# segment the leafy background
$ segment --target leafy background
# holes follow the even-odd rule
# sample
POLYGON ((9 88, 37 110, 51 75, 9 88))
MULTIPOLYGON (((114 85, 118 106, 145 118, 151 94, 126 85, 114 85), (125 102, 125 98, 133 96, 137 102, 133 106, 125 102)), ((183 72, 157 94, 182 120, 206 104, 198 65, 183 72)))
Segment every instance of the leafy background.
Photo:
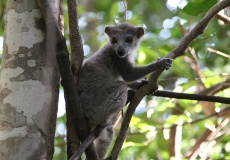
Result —
MULTIPOLYGON (((144 39, 139 50, 139 54, 137 58, 137 64, 142 65, 150 63, 159 57, 163 57, 175 47, 186 33, 192 29, 204 15, 211 6, 215 4, 218 0, 169 0, 165 1, 159 0, 129 0, 127 16, 128 22, 137 25, 143 26, 146 32, 144 39)), ((137 109, 133 118, 122 150, 118 158, 124 160, 166 159, 170 159, 170 130, 162 127, 168 128, 174 124, 189 122, 207 116, 207 112, 202 108, 202 104, 196 101, 162 98, 151 96, 146 96, 137 109), (174 112, 179 107, 180 114, 174 112)), ((209 51, 208 47, 217 50, 229 55, 230 45, 230 34, 229 25, 225 25, 215 17, 209 24, 204 33, 190 44, 191 49, 198 59, 194 61, 194 57, 188 49, 185 53, 185 56, 177 58, 174 62, 172 68, 162 74, 159 81, 160 89, 189 93, 195 93, 200 91, 202 87, 208 88, 229 78, 230 64, 230 59, 209 51), (199 75, 194 66, 195 63, 199 69, 199 75)), ((107 38, 103 32, 105 25, 114 24, 121 22, 125 22, 124 5, 123 1, 107 0, 99 0, 95 1, 89 0, 79 0, 79 16, 80 30, 83 38, 85 55, 86 58, 92 54, 107 42, 107 38)), ((201 136, 205 130, 215 128, 216 123, 220 122, 223 118, 213 117, 200 122, 183 126, 180 152, 183 157, 188 152, 195 143, 197 138, 201 136)), ((210 148, 208 156, 213 159, 230 159, 230 147, 229 124, 227 123, 218 133, 212 141, 217 142, 210 148)), ((56 136, 54 160, 62 160, 66 159, 65 131, 65 118, 63 97, 60 97, 56 136)), ((0 41, 3 40, 4 32, 4 16, 6 5, 6 0, 0 1, 0 41)), ((68 26, 67 7, 66 0, 64 0, 63 6, 64 10, 65 30, 65 35, 68 40, 68 26)), ((226 89, 217 93, 216 96, 230 97, 230 89, 226 89)), ((215 105, 214 110, 219 111, 228 105, 218 103, 209 105, 215 105)), ((0 64, 2 50, 0 43, 0 64)), ((116 131, 118 133, 119 122, 116 131)))

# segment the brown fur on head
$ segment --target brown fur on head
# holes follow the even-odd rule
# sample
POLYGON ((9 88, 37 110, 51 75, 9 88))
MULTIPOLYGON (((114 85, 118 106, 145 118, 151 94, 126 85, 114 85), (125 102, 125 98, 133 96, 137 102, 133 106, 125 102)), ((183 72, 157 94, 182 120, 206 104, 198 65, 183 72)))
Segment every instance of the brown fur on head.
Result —
POLYGON ((144 34, 144 29, 142 27, 138 26, 137 27, 132 25, 128 23, 122 23, 117 25, 111 26, 106 26, 104 31, 109 37, 112 33, 117 32, 129 32, 133 31, 131 32, 136 33, 137 38, 141 38, 144 34))

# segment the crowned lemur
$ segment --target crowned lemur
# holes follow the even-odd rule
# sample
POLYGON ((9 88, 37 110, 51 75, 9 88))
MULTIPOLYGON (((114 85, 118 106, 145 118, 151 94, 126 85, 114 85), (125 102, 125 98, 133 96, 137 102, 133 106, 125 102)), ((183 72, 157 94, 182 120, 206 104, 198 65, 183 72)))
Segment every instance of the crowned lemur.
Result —
MULTIPOLYGON (((145 66, 135 66, 135 59, 136 53, 144 33, 144 29, 141 27, 136 27, 127 23, 122 23, 114 26, 106 26, 104 31, 109 36, 109 43, 107 44, 89 58, 85 60, 78 76, 77 88, 78 92, 78 101, 83 110, 90 130, 94 129, 98 125, 106 125, 105 129, 101 133, 98 138, 94 141, 95 147, 100 159, 104 158, 107 152, 113 137, 113 125, 116 119, 117 115, 125 105, 127 97, 127 85, 135 81, 160 68, 163 69, 169 69, 172 65, 172 59, 168 58, 162 58, 145 66)), ((138 87, 137 83, 133 83, 136 85, 129 85, 132 87, 138 87)))

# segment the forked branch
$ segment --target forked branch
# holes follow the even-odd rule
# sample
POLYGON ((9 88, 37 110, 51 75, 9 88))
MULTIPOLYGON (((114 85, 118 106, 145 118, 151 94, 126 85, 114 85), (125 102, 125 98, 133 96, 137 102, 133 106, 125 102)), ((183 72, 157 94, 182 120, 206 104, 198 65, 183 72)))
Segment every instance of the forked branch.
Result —
MULTIPOLYGON (((72 73, 69 57, 69 53, 66 45, 66 41, 64 36, 62 34, 58 26, 57 20, 54 17, 49 3, 48 0, 37 0, 38 3, 42 12, 46 25, 46 34, 49 34, 49 40, 52 45, 48 47, 52 46, 56 52, 56 55, 55 55, 58 62, 58 64, 60 72, 62 79, 62 85, 64 89, 66 105, 67 106, 68 114, 71 110, 72 115, 71 116, 72 119, 75 123, 77 130, 76 130, 78 134, 80 140, 82 141, 86 138, 89 133, 86 121, 83 112, 77 102, 77 92, 75 87, 76 85, 75 79, 72 73)), ((93 159, 97 159, 97 155, 93 147, 94 146, 90 146, 86 151, 87 158, 90 160, 93 159)), ((74 148, 76 148, 73 146, 69 146, 74 148)), ((70 154, 69 157, 71 156, 70 154)))

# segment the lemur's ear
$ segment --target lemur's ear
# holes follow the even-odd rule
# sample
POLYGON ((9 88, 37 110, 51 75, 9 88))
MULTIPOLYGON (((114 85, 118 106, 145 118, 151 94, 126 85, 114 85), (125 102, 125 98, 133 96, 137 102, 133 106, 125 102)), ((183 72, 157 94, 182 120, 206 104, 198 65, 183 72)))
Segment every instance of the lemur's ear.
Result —
POLYGON ((137 32, 137 38, 141 38, 144 34, 144 30, 143 27, 136 27, 137 29, 136 34, 137 32))
POLYGON ((111 35, 112 30, 112 26, 106 26, 104 30, 104 31, 107 35, 111 35))

